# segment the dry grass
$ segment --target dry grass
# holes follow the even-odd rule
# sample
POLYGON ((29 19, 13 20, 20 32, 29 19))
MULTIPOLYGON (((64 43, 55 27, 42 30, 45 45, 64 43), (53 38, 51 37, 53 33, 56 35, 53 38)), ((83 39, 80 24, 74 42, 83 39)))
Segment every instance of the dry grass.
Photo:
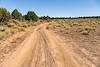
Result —
POLYGON ((85 57, 98 67, 100 67, 100 59, 99 61, 100 57, 100 19, 72 19, 70 20, 55 20, 54 22, 50 23, 49 28, 50 29, 52 29, 58 34, 65 37, 67 39, 71 41, 75 41, 73 42, 77 44, 75 45, 73 46, 76 47, 76 46, 80 48, 81 49, 74 49, 75 53, 79 54, 81 57, 82 57, 85 57), (82 52, 84 55, 84 56, 83 55, 81 56, 82 52))
POLYGON ((58 31, 59 31, 63 32, 61 31, 66 32, 67 30, 68 33, 75 32, 79 33, 83 35, 89 35, 91 33, 95 32, 98 26, 100 26, 100 20, 98 19, 74 19, 72 20, 57 20, 51 23, 50 24, 50 28, 54 29, 58 31))
POLYGON ((11 20, 6 24, 8 25, 0 26, 0 40, 4 38, 6 38, 18 32, 24 31, 22 32, 27 31, 28 26, 29 27, 36 26, 36 23, 30 22, 20 22, 16 20, 11 20))

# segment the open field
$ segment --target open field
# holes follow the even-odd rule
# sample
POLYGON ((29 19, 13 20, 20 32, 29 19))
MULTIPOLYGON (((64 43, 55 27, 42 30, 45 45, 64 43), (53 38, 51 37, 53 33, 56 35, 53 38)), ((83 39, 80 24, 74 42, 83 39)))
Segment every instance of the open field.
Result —
MULTIPOLYGON (((30 27, 27 27, 27 25, 21 24, 21 26, 11 24, 7 26, 6 30, 10 28, 10 29, 14 29, 15 26, 18 28, 25 29, 20 31, 22 32, 15 32, 13 36, 6 37, 6 39, 0 41, 0 67, 38 67, 100 67, 100 20, 98 19, 69 19, 67 20, 51 20, 51 22, 46 22, 46 21, 42 23, 30 24, 30 27)), ((16 30, 18 30, 17 28, 16 30)), ((2 29, 1 31, 3 31, 2 29)))
POLYGON ((15 20, 10 20, 8 23, 2 26, 1 24, 0 29, 0 40, 1 40, 10 36, 11 36, 16 33, 21 32, 28 31, 29 28, 37 26, 37 25, 41 23, 37 22, 38 23, 31 22, 27 22, 29 21, 22 22, 15 20))
POLYGON ((72 46, 75 48, 73 49, 76 54, 80 55, 81 59, 82 57, 84 62, 85 60, 86 59, 90 61, 90 62, 96 65, 96 67, 100 67, 100 19, 76 19, 70 20, 71 19, 67 20, 55 20, 54 22, 50 23, 50 28, 52 29, 58 34, 62 36, 64 36, 65 40, 69 39, 68 40, 68 42, 70 41, 75 43, 70 46, 72 46))
POLYGON ((100 0, 0 0, 0 67, 100 67, 100 0))

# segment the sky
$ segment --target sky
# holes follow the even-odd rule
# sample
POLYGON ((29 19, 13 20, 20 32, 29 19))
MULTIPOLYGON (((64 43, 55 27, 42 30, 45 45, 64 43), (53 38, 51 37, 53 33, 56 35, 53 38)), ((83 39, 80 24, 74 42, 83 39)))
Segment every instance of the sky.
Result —
POLYGON ((43 15, 48 16, 46 15, 53 17, 71 17, 86 16, 100 16, 100 0, 0 0, 0 7, 1 7, 5 8, 11 12, 15 9, 17 9, 24 15, 25 13, 26 15, 28 11, 33 11, 39 16, 45 16, 43 15))

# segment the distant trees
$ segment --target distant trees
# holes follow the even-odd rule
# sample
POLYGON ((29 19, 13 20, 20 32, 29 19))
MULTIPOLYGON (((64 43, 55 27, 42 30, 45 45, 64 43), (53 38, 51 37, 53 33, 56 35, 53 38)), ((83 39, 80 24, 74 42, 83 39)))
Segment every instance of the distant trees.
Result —
POLYGON ((28 11, 27 15, 25 15, 25 20, 32 21, 37 21, 38 20, 38 16, 36 15, 34 11, 28 11))
POLYGON ((43 20, 48 20, 52 18, 48 16, 47 16, 41 16, 40 19, 43 20))
POLYGON ((22 20, 22 14, 16 9, 12 12, 11 17, 12 15, 12 19, 21 20, 22 20))
POLYGON ((50 19, 92 19, 90 18, 94 19, 97 18, 95 19, 100 19, 100 16, 85 16, 81 17, 53 17, 50 19))
POLYGON ((38 21, 40 18, 40 20, 44 20, 57 19, 86 19, 90 18, 89 19, 94 18, 98 19, 96 18, 100 19, 100 16, 93 16, 79 17, 54 17, 44 16, 38 17, 34 11, 28 11, 26 15, 23 16, 20 12, 16 9, 10 14, 9 10, 8 12, 7 9, 3 8, 0 8, 0 24, 5 24, 7 22, 11 19, 19 20, 19 21, 23 20, 32 21, 38 21))
POLYGON ((14 11, 12 11, 11 15, 9 11, 6 11, 8 10, 4 8, 0 8, 0 25, 3 24, 4 24, 10 20, 11 19, 19 20, 20 21, 24 20, 33 21, 38 21, 39 18, 38 17, 34 11, 28 11, 26 15, 23 16, 16 8, 14 11))
POLYGON ((9 10, 8 12, 7 9, 3 8, 0 8, 0 24, 4 24, 9 21, 10 17, 11 18, 9 10))

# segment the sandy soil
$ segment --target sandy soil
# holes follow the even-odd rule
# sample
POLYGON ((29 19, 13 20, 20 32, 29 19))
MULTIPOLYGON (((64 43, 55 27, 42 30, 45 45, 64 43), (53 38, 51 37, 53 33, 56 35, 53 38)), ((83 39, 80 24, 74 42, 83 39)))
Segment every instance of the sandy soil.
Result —
POLYGON ((31 32, 27 34, 24 34, 29 36, 24 37, 22 41, 19 43, 15 43, 18 45, 20 45, 13 51, 12 51, 10 55, 8 55, 4 61, 3 63, 2 61, 2 66, 0 67, 96 67, 96 65, 94 64, 85 57, 80 57, 79 54, 76 54, 73 49, 76 48, 78 49, 76 51, 81 48, 73 46, 72 44, 77 45, 77 44, 72 41, 69 41, 65 42, 65 41, 62 37, 55 33, 51 30, 47 29, 48 24, 46 23, 44 24, 42 24, 38 26, 31 32))

